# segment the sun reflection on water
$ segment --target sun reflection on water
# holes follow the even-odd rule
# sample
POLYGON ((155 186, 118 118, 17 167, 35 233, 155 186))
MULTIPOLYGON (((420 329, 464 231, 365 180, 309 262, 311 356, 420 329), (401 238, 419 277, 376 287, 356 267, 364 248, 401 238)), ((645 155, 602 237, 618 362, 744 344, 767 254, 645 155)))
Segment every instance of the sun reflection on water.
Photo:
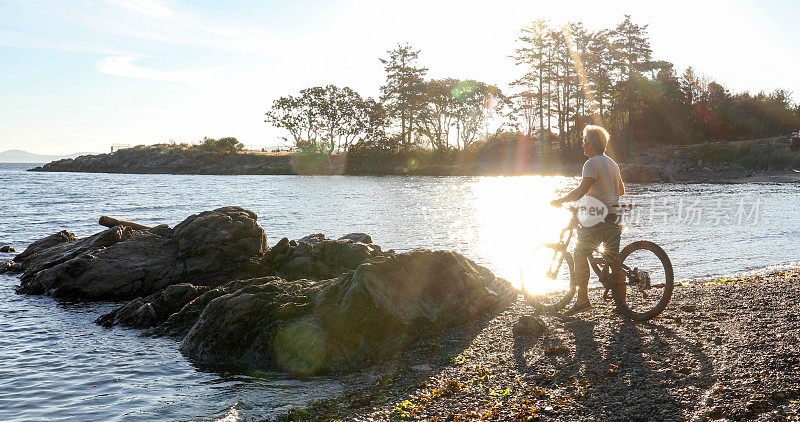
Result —
POLYGON ((474 184, 472 198, 466 198, 471 202, 468 206, 474 211, 477 231, 475 238, 478 249, 488 262, 482 263, 498 276, 506 279, 516 287, 522 287, 534 294, 552 291, 554 283, 546 277, 548 265, 552 257, 552 250, 545 248, 537 248, 540 244, 557 242, 560 232, 571 218, 567 211, 551 207, 548 203, 576 184, 574 179, 562 177, 531 176, 527 177, 493 177, 481 178, 474 184))

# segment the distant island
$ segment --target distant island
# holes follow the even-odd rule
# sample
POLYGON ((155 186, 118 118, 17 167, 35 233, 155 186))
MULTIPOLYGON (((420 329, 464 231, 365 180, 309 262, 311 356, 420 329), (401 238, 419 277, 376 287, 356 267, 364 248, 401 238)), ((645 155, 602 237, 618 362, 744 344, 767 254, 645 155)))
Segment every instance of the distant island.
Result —
POLYGON ((66 155, 44 155, 31 153, 20 150, 8 150, 0 153, 0 163, 44 163, 64 159, 75 158, 82 155, 86 155, 89 153, 78 153, 66 155))

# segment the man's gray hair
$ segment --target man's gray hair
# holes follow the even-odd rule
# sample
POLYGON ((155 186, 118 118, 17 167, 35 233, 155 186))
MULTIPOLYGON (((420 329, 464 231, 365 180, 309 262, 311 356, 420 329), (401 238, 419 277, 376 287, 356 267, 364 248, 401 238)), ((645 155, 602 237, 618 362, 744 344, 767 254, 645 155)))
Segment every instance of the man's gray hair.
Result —
POLYGON ((610 140, 610 136, 607 130, 600 126, 594 125, 586 125, 583 131, 584 138, 593 145, 596 153, 604 153, 610 140))

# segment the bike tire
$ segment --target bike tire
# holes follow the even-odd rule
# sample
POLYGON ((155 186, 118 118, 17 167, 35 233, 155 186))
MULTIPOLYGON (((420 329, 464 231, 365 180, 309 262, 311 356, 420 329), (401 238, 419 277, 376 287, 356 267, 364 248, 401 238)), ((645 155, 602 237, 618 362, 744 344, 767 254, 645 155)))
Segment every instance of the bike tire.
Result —
POLYGON ((526 293, 527 302, 540 313, 555 313, 565 308, 572 300, 576 292, 573 278, 574 276, 574 260, 570 252, 562 251, 562 259, 567 265, 569 285, 567 289, 540 295, 531 295, 526 293))
POLYGON ((672 295, 674 287, 674 276, 671 262, 667 254, 661 247, 654 243, 649 241, 637 241, 628 245, 620 252, 619 257, 620 262, 632 268, 635 266, 635 263, 626 261, 631 254, 637 251, 651 251, 659 260, 664 272, 664 290, 660 299, 652 308, 646 311, 633 310, 629 305, 627 300, 623 300, 619 286, 615 283, 613 283, 612 293, 615 304, 622 315, 635 321, 646 321, 654 318, 664 311, 668 305, 672 295))

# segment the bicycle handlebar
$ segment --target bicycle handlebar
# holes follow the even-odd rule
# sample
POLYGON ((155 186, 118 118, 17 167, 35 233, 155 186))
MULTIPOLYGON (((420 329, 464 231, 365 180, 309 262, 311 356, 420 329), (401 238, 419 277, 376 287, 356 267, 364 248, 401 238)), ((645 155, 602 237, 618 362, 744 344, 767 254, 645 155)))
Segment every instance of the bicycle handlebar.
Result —
MULTIPOLYGON (((556 208, 560 208, 565 209, 573 213, 577 213, 578 209, 578 207, 571 205, 567 205, 561 204, 556 208)), ((615 206, 620 210, 623 211, 627 210, 631 210, 635 207, 634 204, 621 204, 623 205, 619 205, 615 206)))
POLYGON ((573 213, 577 213, 578 209, 576 206, 570 205, 565 205, 562 203, 556 208, 559 208, 567 210, 573 213))

